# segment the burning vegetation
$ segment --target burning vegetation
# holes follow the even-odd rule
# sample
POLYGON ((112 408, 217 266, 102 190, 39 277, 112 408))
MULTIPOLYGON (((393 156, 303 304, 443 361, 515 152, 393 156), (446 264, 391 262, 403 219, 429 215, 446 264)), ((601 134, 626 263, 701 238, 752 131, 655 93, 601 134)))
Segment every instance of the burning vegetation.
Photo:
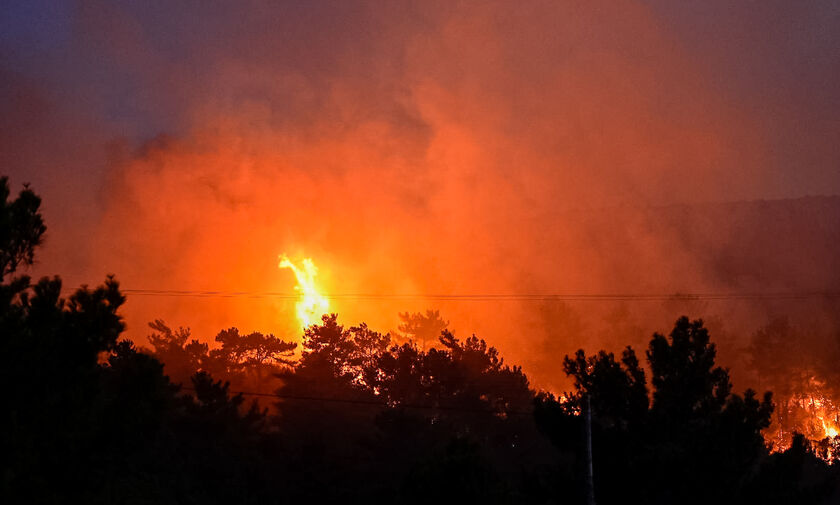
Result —
POLYGON ((759 383, 774 391, 775 409, 771 425, 764 430, 765 439, 772 450, 781 451, 790 447, 795 436, 799 434, 811 441, 820 457, 830 462, 836 462, 840 456, 840 389, 837 381, 840 376, 835 364, 840 354, 840 338, 832 337, 832 331, 837 331, 832 324, 824 325, 812 324, 807 327, 795 325, 787 318, 776 318, 754 333, 747 351, 748 365, 755 373, 759 383))
POLYGON ((840 460, 840 440, 838 428, 840 424, 840 406, 830 398, 823 396, 825 390, 816 380, 810 393, 799 393, 778 404, 774 429, 767 434, 772 437, 771 442, 778 445, 778 451, 789 447, 796 433, 800 433, 813 442, 816 450, 820 457, 831 463, 840 460))

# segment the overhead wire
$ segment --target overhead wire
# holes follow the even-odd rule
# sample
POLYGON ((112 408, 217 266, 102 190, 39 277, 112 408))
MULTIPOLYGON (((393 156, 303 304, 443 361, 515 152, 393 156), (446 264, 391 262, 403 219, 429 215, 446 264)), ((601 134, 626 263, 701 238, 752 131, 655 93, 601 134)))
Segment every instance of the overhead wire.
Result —
MULTIPOLYGON (((340 293, 322 295, 330 300, 356 300, 363 301, 396 300, 469 301, 644 301, 756 300, 834 298, 840 298, 840 292, 824 291, 756 292, 751 292, 714 292, 655 294, 637 293, 589 294, 581 293, 471 293, 461 294, 427 293, 406 294, 390 293, 340 293)), ((140 296, 163 297, 232 298, 269 298, 285 300, 298 300, 300 295, 296 293, 261 291, 184 290, 128 288, 120 290, 126 294, 140 296)))

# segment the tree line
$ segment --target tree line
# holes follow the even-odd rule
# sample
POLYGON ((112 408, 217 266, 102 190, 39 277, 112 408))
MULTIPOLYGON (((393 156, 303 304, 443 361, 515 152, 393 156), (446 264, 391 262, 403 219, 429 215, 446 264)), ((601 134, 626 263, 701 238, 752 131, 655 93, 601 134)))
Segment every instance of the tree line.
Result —
POLYGON ((0 179, 0 370, 4 391, 0 435, 2 466, 0 492, 6 503, 425 503, 584 503, 587 499, 587 467, 592 464, 597 503, 834 503, 839 498, 840 466, 820 459, 807 439, 797 435, 787 451, 771 453, 761 437, 774 409, 771 393, 734 392, 727 370, 716 365, 716 347, 702 321, 679 318, 669 335, 653 334, 642 360, 630 346, 618 356, 604 351, 589 355, 582 350, 555 363, 574 381, 572 390, 558 397, 534 389, 520 367, 506 363, 497 350, 479 337, 457 338, 436 313, 405 314, 402 328, 410 338, 430 328, 440 333, 434 343, 380 333, 363 324, 345 327, 333 313, 305 330, 300 348, 275 336, 226 329, 218 333, 213 350, 185 331, 155 320, 147 349, 123 338, 124 324, 119 310, 126 300, 113 276, 96 288, 83 287, 64 297, 59 276, 33 281, 20 270, 33 262, 45 231, 38 196, 27 187, 12 199, 7 179, 0 179), (591 422, 591 461, 584 434, 588 418, 591 422))

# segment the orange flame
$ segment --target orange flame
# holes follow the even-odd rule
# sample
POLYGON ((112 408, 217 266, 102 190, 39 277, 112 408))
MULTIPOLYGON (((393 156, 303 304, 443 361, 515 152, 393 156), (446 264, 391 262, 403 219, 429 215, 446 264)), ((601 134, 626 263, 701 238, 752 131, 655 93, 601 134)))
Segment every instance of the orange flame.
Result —
POLYGON ((837 436, 839 432, 839 427, 837 410, 829 399, 817 394, 813 394, 802 400, 802 405, 805 409, 814 419, 814 425, 813 436, 823 438, 827 437, 832 438, 837 436))
POLYGON ((279 268, 290 268, 295 276, 298 284, 294 289, 299 292, 300 297, 296 305, 297 318, 305 328, 318 322, 323 314, 327 313, 329 309, 329 302, 327 298, 320 294, 314 278, 317 274, 317 269, 311 258, 303 258, 300 268, 292 262, 284 253, 280 258, 279 268))

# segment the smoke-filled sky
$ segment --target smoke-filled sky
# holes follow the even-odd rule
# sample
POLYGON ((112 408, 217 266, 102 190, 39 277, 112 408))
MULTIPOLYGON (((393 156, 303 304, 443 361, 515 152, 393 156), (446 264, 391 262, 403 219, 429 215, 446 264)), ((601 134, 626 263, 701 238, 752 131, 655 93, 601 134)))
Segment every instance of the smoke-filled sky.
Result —
MULTIPOLYGON (((836 1, 794 2, 556 1, 285 2, 281 1, 193 2, 3 2, 0 29, 0 156, 15 190, 26 181, 42 196, 49 231, 34 273, 62 275, 68 285, 95 284, 113 272, 126 288, 292 292, 292 273, 277 268, 277 254, 313 258, 330 293, 523 293, 708 292, 744 289, 823 289, 821 282, 838 278, 837 260, 829 253, 816 262, 770 261, 785 278, 719 263, 725 247, 744 228, 724 217, 698 218, 710 243, 700 246, 655 219, 722 202, 840 194, 840 6, 836 1)), ((130 297, 125 312, 131 337, 141 341, 151 318, 191 327, 205 340, 228 325, 286 335, 294 327, 292 302, 275 299, 130 297)), ((461 333, 484 332, 515 351, 555 308, 466 302, 439 307, 461 333)), ((385 330, 396 327, 396 311, 432 308, 425 302, 347 300, 334 306, 351 325, 364 319, 385 330)), ((786 257, 813 248, 804 243, 769 252, 761 243, 758 256, 786 257)), ((817 241, 836 236, 838 216, 830 214, 817 241)))

